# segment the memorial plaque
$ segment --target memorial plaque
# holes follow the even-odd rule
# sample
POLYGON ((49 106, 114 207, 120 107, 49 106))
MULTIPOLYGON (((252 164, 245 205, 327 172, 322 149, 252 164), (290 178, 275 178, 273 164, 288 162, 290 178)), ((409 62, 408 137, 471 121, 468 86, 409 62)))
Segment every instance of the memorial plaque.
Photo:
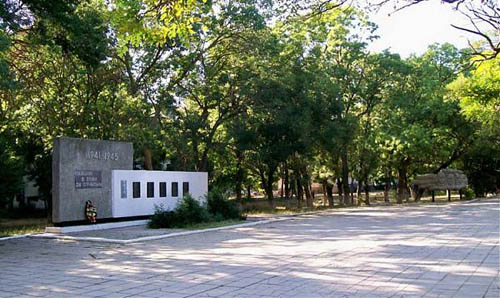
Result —
POLYGON ((99 188, 102 188, 102 171, 86 170, 79 170, 75 171, 75 188, 78 189, 99 188))
POLYGON ((126 199, 127 197, 127 181, 125 180, 121 180, 121 185, 120 183, 121 189, 121 198, 126 199))

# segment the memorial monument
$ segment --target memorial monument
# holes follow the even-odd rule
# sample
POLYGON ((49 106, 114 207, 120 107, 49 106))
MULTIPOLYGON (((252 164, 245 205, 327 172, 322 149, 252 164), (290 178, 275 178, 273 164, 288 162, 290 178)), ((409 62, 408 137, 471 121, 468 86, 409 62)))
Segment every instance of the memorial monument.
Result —
POLYGON ((59 137, 54 140, 52 168, 52 193, 53 199, 52 218, 54 225, 61 226, 84 223, 88 221, 85 210, 89 200, 97 214, 96 218, 98 222, 141 217, 146 217, 153 214, 155 207, 160 205, 168 209, 174 209, 185 194, 189 194, 200 201, 204 199, 208 189, 208 174, 203 172, 145 171, 133 171, 133 143, 124 142, 82 139, 65 137, 59 137))
POLYGON ((82 211, 87 200, 91 200, 98 211, 98 218, 112 218, 111 193, 111 180, 112 170, 118 169, 123 170, 133 170, 133 143, 60 137, 54 140, 52 159, 52 219, 54 224, 76 222, 86 220, 85 215, 82 211))

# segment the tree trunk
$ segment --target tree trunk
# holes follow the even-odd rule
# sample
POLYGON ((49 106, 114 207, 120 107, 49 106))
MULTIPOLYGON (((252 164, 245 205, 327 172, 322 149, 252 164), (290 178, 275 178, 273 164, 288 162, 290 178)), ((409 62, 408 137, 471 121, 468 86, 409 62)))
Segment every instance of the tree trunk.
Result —
POLYGON ((301 180, 299 175, 298 174, 296 179, 297 195, 297 204, 298 208, 300 208, 302 207, 303 193, 303 189, 302 184, 300 180, 301 180))
POLYGON ((308 208, 312 208, 313 206, 313 198, 311 190, 311 185, 310 180, 311 180, 306 168, 305 166, 301 169, 302 171, 303 175, 303 180, 305 184, 304 187, 305 194, 306 200, 306 205, 308 208))
POLYGON ((296 184, 294 176, 290 176, 292 177, 289 177, 289 186, 290 196, 289 198, 291 199, 295 197, 295 198, 297 197, 297 193, 296 184))
POLYGON ((8 198, 8 202, 7 206, 8 210, 13 210, 14 208, 14 204, 15 196, 10 196, 9 200, 8 198))
POLYGON ((152 157, 151 149, 149 147, 145 147, 143 153, 144 162, 144 166, 145 170, 153 170, 152 157))
POLYGON ((409 193, 407 185, 407 171, 409 163, 409 162, 408 158, 405 158, 400 164, 398 168, 398 172, 397 199, 397 203, 400 204, 404 201, 408 201, 409 195, 409 193))
POLYGON ((288 165, 286 161, 284 164, 285 176, 284 174, 285 190, 285 197, 287 198, 291 198, 290 193, 290 183, 289 174, 288 165))
POLYGON ((249 199, 250 201, 251 197, 251 186, 247 186, 247 199, 249 199))
POLYGON ((352 202, 349 195, 350 194, 349 179, 349 174, 348 161, 347 152, 343 151, 341 155, 342 165, 342 171, 343 191, 343 204, 347 205, 351 205, 353 203, 352 202))
POLYGON ((242 194, 243 174, 243 169, 241 165, 242 157, 243 159, 242 152, 238 150, 236 151, 237 163, 236 183, 235 187, 236 197, 237 204, 241 205, 242 203, 242 194))
POLYGON ((327 197, 326 188, 327 183, 325 180, 322 184, 323 200, 323 206, 326 206, 327 204, 327 199, 328 201, 327 197))
POLYGON ((268 203, 273 209, 274 207, 274 199, 272 187, 272 183, 269 187, 269 184, 266 188, 266 192, 268 203))
POLYGON ((266 172, 263 168, 259 168, 259 173, 261 180, 261 185, 264 190, 265 191, 268 202, 271 208, 274 208, 274 199, 272 186, 273 182, 274 173, 276 169, 276 168, 268 166, 268 170, 266 174, 266 172))
POLYGON ((339 179, 337 179, 337 189, 339 201, 339 204, 342 205, 343 203, 343 194, 342 187, 343 189, 342 181, 339 179))
POLYGON ((370 192, 369 188, 368 181, 366 178, 364 185, 365 183, 365 204, 369 206, 370 204, 370 199, 369 190, 370 192))
POLYGON ((310 184, 306 182, 306 185, 304 186, 306 201, 306 205, 308 208, 312 208, 313 206, 313 199, 311 190, 310 185, 310 184))
POLYGON ((359 181, 357 191, 357 205, 360 206, 362 201, 361 200, 361 196, 363 184, 363 182, 360 178, 359 181))
POLYGON ((284 195, 284 168, 282 168, 281 175, 282 173, 281 178, 281 183, 280 194, 280 198, 282 199, 284 195))
POLYGON ((333 189, 333 185, 327 183, 326 188, 327 195, 328 199, 329 207, 334 207, 333 189))
POLYGON ((390 167, 387 167, 385 174, 385 181, 384 196, 384 200, 386 203, 390 203, 389 192, 390 194, 391 182, 391 176, 390 178, 391 172, 390 167))
POLYGON ((353 183, 352 182, 349 186, 350 194, 350 205, 354 205, 354 195, 355 191, 353 187, 353 183))

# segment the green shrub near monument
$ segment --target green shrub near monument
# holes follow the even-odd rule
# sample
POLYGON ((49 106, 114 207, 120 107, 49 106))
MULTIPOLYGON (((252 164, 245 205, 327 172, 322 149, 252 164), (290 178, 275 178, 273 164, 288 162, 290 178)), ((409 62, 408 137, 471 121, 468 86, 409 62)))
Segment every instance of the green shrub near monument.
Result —
POLYGON ((166 210, 161 206, 156 206, 155 212, 152 217, 148 225, 151 228, 181 228, 202 223, 217 222, 228 220, 240 220, 245 219, 241 214, 240 210, 235 203, 224 198, 221 192, 215 190, 210 192, 207 197, 207 205, 200 204, 198 200, 189 195, 184 196, 182 200, 174 210, 166 210))

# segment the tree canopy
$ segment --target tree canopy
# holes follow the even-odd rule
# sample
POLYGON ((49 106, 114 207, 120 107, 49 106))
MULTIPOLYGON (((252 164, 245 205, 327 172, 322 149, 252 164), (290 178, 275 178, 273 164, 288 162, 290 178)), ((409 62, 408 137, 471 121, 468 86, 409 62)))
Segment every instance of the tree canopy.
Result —
MULTIPOLYGON (((424 54, 404 59, 392 52, 371 53, 367 47, 376 37, 376 27, 361 8, 348 6, 342 1, 283 1, 249 0, 225 1, 91 0, 24 1, 8 0, 0 3, 0 91, 1 201, 11 201, 22 185, 23 175, 36 181, 44 197, 50 201, 50 162, 53 138, 63 136, 131 141, 135 144, 135 168, 208 171, 211 186, 232 191, 240 201, 244 189, 261 189, 272 204, 280 178, 287 194, 311 207, 314 196, 310 183, 321 182, 330 197, 335 184, 344 204, 353 204, 352 187, 356 181, 359 199, 362 190, 375 184, 386 185, 386 192, 397 181, 397 202, 419 197, 410 186, 416 174, 435 172, 448 167, 463 169, 470 177, 474 189, 479 196, 499 188, 500 66, 495 47, 476 49, 475 57, 449 44, 432 44, 424 54)), ((469 5, 464 1, 447 1, 455 5, 469 5)), ((368 191, 364 202, 369 204, 368 191)))

